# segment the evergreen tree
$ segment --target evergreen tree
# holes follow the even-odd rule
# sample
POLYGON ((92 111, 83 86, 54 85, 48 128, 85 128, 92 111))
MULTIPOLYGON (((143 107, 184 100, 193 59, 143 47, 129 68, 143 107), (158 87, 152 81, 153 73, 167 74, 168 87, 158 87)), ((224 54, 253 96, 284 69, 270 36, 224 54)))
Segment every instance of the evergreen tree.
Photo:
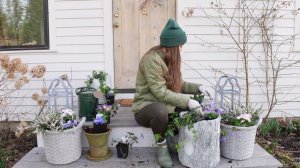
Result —
POLYGON ((6 19, 5 14, 3 10, 3 3, 4 2, 0 1, 0 45, 2 45, 2 42, 3 44, 5 38, 4 33, 5 17, 6 19))
POLYGON ((4 32, 5 36, 9 39, 13 39, 14 35, 12 25, 12 4, 11 0, 7 0, 6 2, 6 6, 5 10, 6 8, 5 14, 6 12, 6 21, 4 27, 4 32))
POLYGON ((8 40, 6 40, 6 45, 19 45, 20 38, 19 40, 20 28, 21 24, 23 15, 23 8, 22 4, 20 0, 6 0, 5 7, 4 6, 5 12, 2 5, 2 13, 5 13, 5 15, 3 15, 1 20, 4 20, 1 25, 3 34, 8 40))
POLYGON ((31 43, 35 41, 38 45, 44 44, 44 27, 43 6, 44 0, 28 0, 28 5, 27 3, 25 18, 23 26, 22 35, 23 44, 24 43, 31 43))
POLYGON ((21 2, 19 1, 21 0, 12 0, 12 11, 11 22, 11 26, 13 30, 12 29, 13 33, 13 39, 17 41, 19 45, 19 43, 20 39, 19 39, 21 23, 22 23, 23 11, 23 6, 21 2))

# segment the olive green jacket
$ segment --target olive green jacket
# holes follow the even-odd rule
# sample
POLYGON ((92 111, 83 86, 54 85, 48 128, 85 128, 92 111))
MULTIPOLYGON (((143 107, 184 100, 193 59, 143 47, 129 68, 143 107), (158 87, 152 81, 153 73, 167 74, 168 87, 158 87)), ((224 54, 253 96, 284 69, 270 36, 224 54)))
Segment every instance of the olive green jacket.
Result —
POLYGON ((164 77, 168 70, 167 66, 164 61, 164 55, 161 51, 155 50, 149 52, 144 55, 140 62, 136 80, 136 92, 134 98, 134 102, 132 106, 133 113, 138 113, 142 108, 154 102, 161 102, 167 104, 168 112, 170 113, 174 112, 175 107, 177 106, 183 109, 187 108, 188 101, 191 96, 182 94, 183 93, 188 94, 193 94, 198 92, 199 84, 190 83, 183 81, 182 93, 177 93, 176 93, 168 89, 166 85, 166 81, 164 77))

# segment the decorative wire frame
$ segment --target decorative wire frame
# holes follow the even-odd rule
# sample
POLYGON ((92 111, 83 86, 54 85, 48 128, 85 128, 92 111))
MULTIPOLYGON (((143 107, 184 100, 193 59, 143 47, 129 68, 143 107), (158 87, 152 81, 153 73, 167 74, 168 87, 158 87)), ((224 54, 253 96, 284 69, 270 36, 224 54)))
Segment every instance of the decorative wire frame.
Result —
POLYGON ((237 101, 239 107, 241 104, 241 88, 236 77, 230 76, 225 75, 225 76, 220 77, 217 83, 215 90, 215 99, 216 103, 218 100, 218 96, 220 96, 220 104, 223 108, 224 106, 224 102, 226 95, 229 95, 230 97, 230 110, 233 111, 236 106, 235 105, 235 101, 234 97, 237 95, 238 96, 238 100, 237 101), (229 83, 230 85, 229 90, 227 86, 229 83))
POLYGON ((50 86, 48 90, 48 99, 47 104, 48 102, 48 108, 50 109, 52 105, 51 103, 53 97, 54 104, 52 108, 53 109, 56 111, 58 110, 58 98, 61 97, 65 97, 65 108, 72 109, 72 111, 74 106, 73 101, 73 89, 68 79, 57 78, 52 80, 50 86), (60 87, 61 86, 63 87, 60 87))

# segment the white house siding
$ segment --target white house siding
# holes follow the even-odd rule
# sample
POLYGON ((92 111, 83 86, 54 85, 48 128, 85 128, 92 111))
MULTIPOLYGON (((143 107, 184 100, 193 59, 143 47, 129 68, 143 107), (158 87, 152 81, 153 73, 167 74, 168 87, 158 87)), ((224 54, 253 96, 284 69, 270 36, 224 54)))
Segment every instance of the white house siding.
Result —
MULTIPOLYGON (((216 81, 222 74, 211 69, 220 70, 227 74, 240 77, 243 77, 244 73, 242 71, 243 64, 239 55, 235 50, 231 49, 226 50, 215 47, 208 47, 209 45, 205 42, 208 42, 224 48, 229 48, 235 45, 231 39, 220 34, 221 30, 225 34, 226 30, 222 30, 212 22, 206 18, 204 14, 200 9, 204 9, 209 15, 217 15, 210 7, 211 0, 177 0, 177 19, 179 23, 185 30, 188 36, 188 41, 184 48, 183 65, 183 75, 186 80, 198 83, 202 83, 210 89, 211 93, 214 93, 213 87, 216 83, 216 81), (192 16, 185 16, 181 13, 191 8, 195 9, 192 16), (199 37, 203 40, 202 42, 199 37)), ((270 117, 278 117, 285 116, 289 117, 294 116, 300 116, 299 104, 300 88, 300 74, 298 73, 300 69, 300 64, 286 70, 282 74, 284 75, 278 82, 280 88, 284 88, 286 94, 279 94, 280 104, 284 105, 278 105, 275 110, 271 113, 270 117)), ((300 32, 299 22, 295 28, 295 19, 293 15, 288 15, 281 19, 275 22, 275 30, 276 34, 285 35, 291 35, 296 32, 300 32)), ((250 87, 251 102, 258 105, 262 103, 266 106, 266 100, 262 93, 258 84, 254 83, 250 87)), ((262 79, 264 75, 260 68, 256 58, 251 58, 250 61, 251 70, 250 80, 255 82, 255 78, 262 79)), ((233 9, 238 0, 228 1, 224 0, 222 2, 228 13, 233 12, 233 9)), ((239 33, 239 27, 235 25, 231 29, 235 37, 238 37, 239 33)), ((262 46, 256 46, 254 55, 262 55, 262 46)), ((285 56, 287 55, 287 45, 280 51, 280 55, 285 56)), ((296 47, 294 51, 300 51, 300 41, 296 42, 296 47)), ((300 53, 294 52, 296 61, 300 59, 300 53)), ((239 80, 240 83, 243 89, 245 89, 245 85, 243 80, 239 80)), ((286 12, 295 8, 295 3, 290 8, 286 9, 286 12)), ((241 101, 245 100, 244 96, 241 101)))
MULTIPOLYGON (((33 66, 37 64, 44 64, 47 68, 47 72, 45 76, 45 80, 48 87, 51 80, 58 77, 63 74, 67 74, 71 80, 72 88, 76 88, 84 86, 84 80, 86 80, 88 74, 91 74, 92 70, 105 70, 111 74, 113 74, 112 59, 112 33, 110 20, 111 14, 111 3, 105 0, 49 0, 49 18, 50 40, 50 50, 38 51, 17 51, 5 52, 12 57, 19 57, 30 66, 33 66)), ((36 103, 31 98, 32 93, 39 90, 43 85, 42 80, 33 80, 29 85, 25 86, 19 96, 26 95, 21 106, 16 111, 17 113, 31 111, 25 115, 30 118, 34 117, 36 107, 36 103)), ((74 96, 74 105, 77 106, 77 96, 74 96)))
MULTIPOLYGON (((112 20, 112 0, 49 0, 50 50, 38 51, 24 51, 6 52, 13 57, 19 57, 30 66, 38 64, 44 64, 47 68, 47 72, 45 78, 48 87, 50 80, 64 74, 68 74, 73 88, 81 87, 88 74, 91 74, 92 70, 105 70, 111 75, 113 84, 113 50, 112 20)), ((183 75, 186 80, 191 82, 202 83, 210 89, 211 93, 214 93, 212 86, 221 75, 220 73, 210 70, 213 68, 232 75, 242 76, 242 63, 238 53, 233 50, 221 50, 215 47, 210 47, 204 46, 197 36, 212 43, 220 45, 224 47, 229 47, 233 45, 231 40, 220 35, 220 29, 215 26, 196 10, 194 16, 186 17, 182 15, 182 11, 191 8, 197 8, 203 5, 208 9, 210 0, 177 0, 177 20, 186 31, 188 38, 188 43, 185 45, 183 59, 183 75)), ((283 73, 288 74, 279 81, 280 86, 288 89, 288 95, 282 103, 286 101, 300 96, 300 75, 297 73, 300 69, 299 64, 283 73)), ((36 106, 35 102, 31 100, 31 94, 42 87, 42 82, 39 80, 33 80, 30 85, 25 86, 20 95, 26 95, 22 105, 16 112, 30 112, 26 116, 31 118, 34 117, 36 106)), ((272 117, 289 116, 300 116, 299 105, 299 99, 297 98, 287 104, 278 106, 271 115, 272 117)), ((295 18, 291 17, 287 17, 275 23, 277 32, 283 34, 289 34, 300 31, 299 22, 295 22, 295 18)), ((261 93, 259 88, 255 83, 251 87, 251 102, 260 104, 266 102, 261 93)), ((255 60, 251 58, 251 65, 256 77, 262 77, 263 75, 255 60)), ((229 4, 225 7, 231 8, 236 1, 225 1, 229 4)), ((300 40, 298 40, 295 51, 300 51, 300 40)), ((296 55, 296 59, 300 58, 300 53, 292 53, 296 55)), ((75 107, 77 105, 77 96, 74 96, 75 107)), ((238 36, 238 29, 236 26, 235 31, 238 36)), ((242 88, 245 86, 241 80, 242 88)), ((283 50, 282 55, 287 54, 283 50)))

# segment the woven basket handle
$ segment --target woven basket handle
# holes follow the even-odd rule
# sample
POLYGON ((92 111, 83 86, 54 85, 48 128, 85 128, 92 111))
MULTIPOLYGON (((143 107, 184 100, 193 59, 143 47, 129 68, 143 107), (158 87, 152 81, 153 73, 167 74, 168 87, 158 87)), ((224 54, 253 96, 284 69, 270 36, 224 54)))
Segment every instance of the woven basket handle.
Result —
POLYGON ((86 117, 82 117, 80 122, 77 127, 81 128, 85 121, 86 121, 86 117))

